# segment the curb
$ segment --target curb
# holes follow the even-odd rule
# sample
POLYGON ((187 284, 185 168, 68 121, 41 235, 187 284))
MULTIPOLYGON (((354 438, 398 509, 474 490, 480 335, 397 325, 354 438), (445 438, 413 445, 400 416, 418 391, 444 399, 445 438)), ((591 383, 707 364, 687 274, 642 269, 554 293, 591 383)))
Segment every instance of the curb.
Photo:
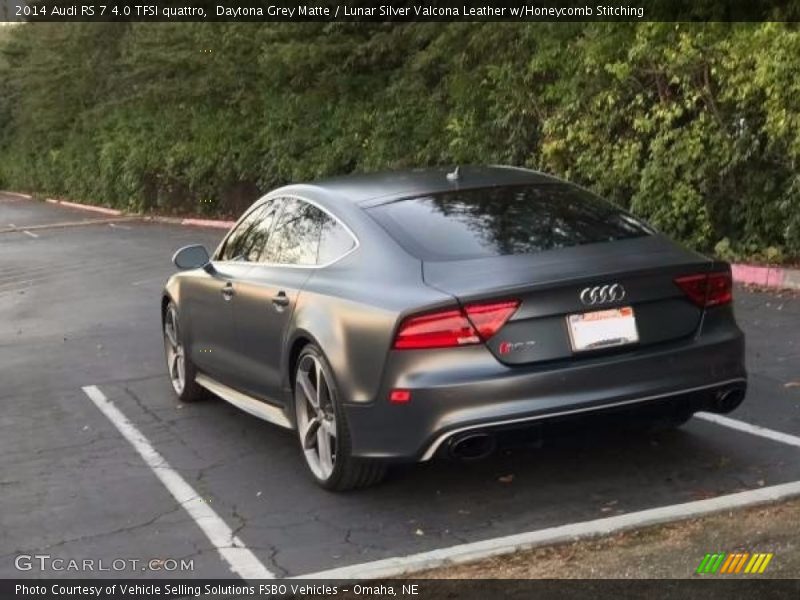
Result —
POLYGON ((45 198, 46 203, 57 204, 72 208, 89 211, 114 216, 119 216, 123 214, 123 211, 99 206, 82 204, 50 198, 45 198))
POLYGON ((237 221, 217 220, 190 218, 155 216, 142 216, 145 221, 183 226, 193 226, 229 230, 237 221))
POLYGON ((172 217, 148 215, 140 217, 143 220, 150 222, 159 223, 182 226, 191 226, 229 230, 237 221, 190 218, 172 217))
MULTIPOLYGON (((743 264, 731 264, 733 280, 738 283, 776 289, 783 289, 800 290, 800 269, 794 269, 743 264)), ((185 226, 191 226, 221 229, 229 229, 237 222, 233 220, 224 220, 154 216, 143 216, 147 221, 185 226)), ((120 216, 127 213, 120 210, 50 198, 46 198, 47 203, 58 204, 75 209, 86 210, 114 216, 120 216)), ((31 195, 7 191, 0 191, 2 193, 23 198, 30 199, 31 195)))
POLYGON ((733 278, 735 282, 770 288, 787 289, 800 290, 800 269, 791 269, 776 267, 767 267, 743 264, 732 264, 732 271, 733 278))
POLYGON ((0 193, 3 194, 25 199, 32 199, 32 196, 27 194, 20 193, 2 190, 0 190, 0 193))
POLYGON ((229 229, 237 222, 235 221, 203 219, 189 218, 180 219, 180 225, 187 226, 209 227, 210 228, 229 229))
MULTIPOLYGON (((182 218, 158 216, 144 216, 143 218, 148 221, 155 222, 186 226, 192 226, 223 229, 230 229, 237 221, 194 218, 182 218)), ((59 199, 49 198, 45 198, 46 203, 56 204, 75 209, 90 211, 113 216, 120 216, 124 215, 135 216, 141 216, 133 214, 126 213, 122 210, 93 205, 83 204, 59 199)), ((1 193, 12 195, 30 199, 31 196, 24 194, 2 191, 1 193)))

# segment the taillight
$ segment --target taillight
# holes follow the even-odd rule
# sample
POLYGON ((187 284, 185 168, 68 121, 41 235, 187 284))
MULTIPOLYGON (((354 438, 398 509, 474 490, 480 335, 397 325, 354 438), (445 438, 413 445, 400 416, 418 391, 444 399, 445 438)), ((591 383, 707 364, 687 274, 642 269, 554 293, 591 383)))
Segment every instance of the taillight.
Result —
POLYGON ((468 318, 477 330, 482 340, 486 341, 499 331, 519 306, 519 301, 513 300, 512 301, 467 305, 464 309, 468 318))
POLYGON ((721 272, 719 273, 713 273, 709 275, 708 284, 708 296, 706 300, 706 306, 724 305, 732 302, 733 296, 733 285, 731 273, 727 272, 721 272))
POLYGON ((708 274, 699 274, 679 277, 675 279, 675 283, 679 286, 693 303, 700 307, 709 307, 727 304, 732 301, 732 280, 730 272, 716 272, 708 274))
POLYGON ((477 344, 490 338, 504 325, 518 307, 519 301, 512 301, 470 304, 462 308, 450 309, 409 317, 402 321, 395 338, 393 349, 416 349, 453 347, 477 344))
POLYGON ((448 347, 478 343, 480 341, 473 327, 461 310, 455 309, 407 318, 402 323, 395 338, 394 349, 414 349, 448 347))
POLYGON ((408 404, 411 400, 411 391, 406 389, 394 389, 390 391, 389 399, 390 403, 395 404, 408 404))

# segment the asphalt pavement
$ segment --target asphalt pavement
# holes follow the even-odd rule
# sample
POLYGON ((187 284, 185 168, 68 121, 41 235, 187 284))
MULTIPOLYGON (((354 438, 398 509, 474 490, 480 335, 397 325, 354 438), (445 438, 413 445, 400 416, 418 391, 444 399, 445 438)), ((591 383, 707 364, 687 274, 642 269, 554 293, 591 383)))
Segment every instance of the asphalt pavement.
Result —
MULTIPOLYGON (((472 464, 441 461, 395 468, 384 485, 355 493, 333 494, 317 488, 306 474, 294 435, 246 414, 217 399, 186 406, 176 403, 165 371, 159 313, 160 291, 174 268, 169 259, 178 247, 195 242, 214 248, 222 231, 173 225, 126 221, 46 228, 0 234, 0 577, 87 576, 85 572, 18 570, 14 563, 19 554, 44 554, 63 559, 192 559, 194 570, 179 572, 127 570, 87 574, 102 576, 234 577, 196 522, 82 389, 95 385, 214 511, 267 569, 278 576, 294 576, 470 542, 800 480, 800 448, 695 418, 677 432, 580 436, 556 440, 541 448, 515 450, 472 464)), ((731 418, 800 436, 800 296, 736 290, 736 314, 747 335, 750 390, 746 402, 731 418)), ((102 216, 0 194, 0 229, 93 220, 102 216)))

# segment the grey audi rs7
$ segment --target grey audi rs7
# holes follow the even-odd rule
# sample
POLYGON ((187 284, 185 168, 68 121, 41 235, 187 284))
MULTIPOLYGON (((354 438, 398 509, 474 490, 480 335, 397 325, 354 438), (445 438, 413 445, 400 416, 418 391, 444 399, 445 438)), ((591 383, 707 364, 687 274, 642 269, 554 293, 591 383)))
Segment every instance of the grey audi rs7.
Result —
POLYGON ((745 394, 744 338, 733 317, 731 267, 680 247, 639 219, 579 187, 550 176, 520 168, 495 166, 428 169, 350 176, 282 187, 253 203, 210 256, 201 245, 181 248, 172 259, 181 271, 169 279, 160 305, 169 376, 180 401, 191 402, 210 392, 252 414, 295 431, 310 474, 324 488, 341 490, 375 484, 392 461, 426 461, 441 453, 471 459, 487 455, 504 435, 526 440, 546 426, 572 419, 600 423, 604 415, 656 413, 670 425, 680 425, 696 411, 728 412, 739 406, 745 394))

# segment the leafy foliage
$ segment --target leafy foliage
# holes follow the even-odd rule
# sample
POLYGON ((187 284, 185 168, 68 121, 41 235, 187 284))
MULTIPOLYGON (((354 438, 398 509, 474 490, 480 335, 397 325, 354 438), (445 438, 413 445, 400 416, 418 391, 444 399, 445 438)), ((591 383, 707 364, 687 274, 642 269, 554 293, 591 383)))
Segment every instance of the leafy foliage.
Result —
POLYGON ((261 192, 282 183, 346 172, 449 163, 510 163, 533 167, 577 181, 652 221, 661 230, 700 250, 775 260, 800 255, 800 31, 791 23, 543 23, 534 25, 483 23, 352 24, 348 23, 60 24, 35 23, 5 29, 0 54, 0 185, 143 211, 237 214, 261 192))

